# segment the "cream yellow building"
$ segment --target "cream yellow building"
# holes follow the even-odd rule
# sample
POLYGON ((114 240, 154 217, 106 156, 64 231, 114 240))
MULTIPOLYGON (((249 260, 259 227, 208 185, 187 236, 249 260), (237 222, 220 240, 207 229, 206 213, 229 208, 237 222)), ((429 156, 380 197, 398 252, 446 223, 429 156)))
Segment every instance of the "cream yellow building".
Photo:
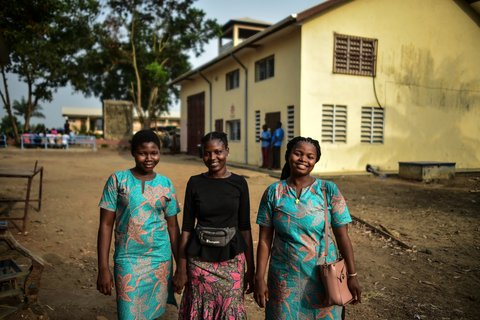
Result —
POLYGON ((479 1, 450 0, 330 0, 271 25, 251 20, 232 20, 224 26, 224 38, 231 38, 232 46, 221 44, 218 57, 176 79, 173 84, 181 85, 182 151, 197 154, 196 146, 204 133, 215 129, 227 132, 230 139, 230 160, 255 165, 260 162, 260 143, 258 139, 262 124, 269 123, 271 128, 277 120, 282 121, 287 140, 298 135, 314 137, 321 142, 322 158, 315 168, 316 172, 363 172, 367 163, 387 171, 398 171, 398 161, 431 161, 456 162, 456 169, 480 169, 480 18, 479 1))

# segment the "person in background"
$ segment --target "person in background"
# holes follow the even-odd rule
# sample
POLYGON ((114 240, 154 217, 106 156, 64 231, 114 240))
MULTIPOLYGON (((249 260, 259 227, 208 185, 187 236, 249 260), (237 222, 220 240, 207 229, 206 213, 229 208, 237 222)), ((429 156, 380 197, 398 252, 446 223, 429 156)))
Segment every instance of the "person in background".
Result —
POLYGON ((69 142, 69 140, 70 136, 64 132, 62 135, 62 148, 68 148, 69 142))
POLYGON ((286 162, 282 171, 281 180, 269 186, 264 193, 258 211, 257 222, 260 226, 257 253, 257 270, 255 278, 255 292, 254 297, 259 306, 266 309, 266 319, 339 319, 343 317, 344 308, 340 306, 321 307, 321 300, 324 290, 316 269, 323 261, 333 262, 337 257, 333 240, 329 238, 329 252, 325 252, 324 217, 324 206, 323 187, 325 190, 330 216, 329 220, 340 252, 346 263, 348 286, 354 298, 353 304, 361 301, 361 289, 358 281, 352 245, 348 233, 348 225, 352 220, 344 198, 336 185, 332 182, 313 177, 311 173, 321 156, 320 146, 317 140, 297 136, 288 143, 285 158, 286 162), (269 259, 268 285, 264 282, 269 259))
POLYGON ((273 158, 272 165, 271 169, 278 170, 280 169, 280 152, 282 144, 284 137, 284 131, 282 128, 282 123, 278 120, 276 128, 273 133, 271 142, 273 158))
POLYGON ((160 143, 156 134, 150 130, 141 130, 134 135, 131 142, 131 153, 135 161, 134 168, 114 172, 107 181, 100 202, 100 224, 98 234, 98 267, 97 290, 106 295, 111 295, 114 279, 116 288, 118 318, 122 320, 131 319, 156 319, 166 311, 166 302, 175 304, 171 282, 172 270, 172 255, 177 258, 178 241, 180 234, 177 215, 180 210, 176 197, 176 193, 170 179, 153 171, 160 159, 160 143), (110 246, 113 230, 115 230, 114 277, 113 279, 109 265, 110 246))
POLYGON ((262 127, 262 132, 260 138, 261 142, 262 162, 261 168, 268 168, 269 166, 269 156, 271 140, 272 136, 267 125, 265 123, 262 127))
POLYGON ((68 119, 65 120, 64 129, 64 134, 65 134, 69 135, 70 133, 70 125, 68 119))
POLYGON ((229 151, 226 133, 220 132, 210 132, 201 139, 203 161, 209 171, 191 177, 187 184, 184 205, 182 233, 179 249, 180 258, 174 282, 178 294, 185 286, 178 319, 208 319, 213 320, 234 319, 247 319, 244 301, 244 293, 251 293, 253 289, 254 265, 250 218, 249 191, 245 178, 229 171, 226 164, 229 151))

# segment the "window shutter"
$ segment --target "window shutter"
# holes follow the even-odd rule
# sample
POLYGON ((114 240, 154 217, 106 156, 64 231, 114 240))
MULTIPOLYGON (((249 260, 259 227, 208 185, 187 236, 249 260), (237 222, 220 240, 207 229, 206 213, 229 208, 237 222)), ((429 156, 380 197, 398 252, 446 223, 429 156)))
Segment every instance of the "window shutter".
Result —
POLYGON ((374 144, 375 143, 380 143, 380 144, 384 142, 384 110, 379 107, 362 107, 361 122, 361 142, 374 144))
POLYGON ((338 142, 342 143, 346 143, 347 137, 347 107, 343 105, 323 105, 322 112, 322 142, 327 142, 334 143, 338 142))
POLYGON ((376 72, 376 62, 377 40, 373 39, 338 34, 334 34, 334 61, 333 72, 336 73, 356 75, 367 76, 375 76, 376 72))

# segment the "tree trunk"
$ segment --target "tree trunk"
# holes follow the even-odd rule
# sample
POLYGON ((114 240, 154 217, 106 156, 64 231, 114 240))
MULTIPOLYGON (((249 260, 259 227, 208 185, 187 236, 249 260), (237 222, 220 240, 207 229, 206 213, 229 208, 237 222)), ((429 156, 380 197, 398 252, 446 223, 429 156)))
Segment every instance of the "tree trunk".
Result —
POLYGON ((30 122, 31 115, 33 110, 32 101, 32 82, 30 76, 26 79, 28 79, 27 87, 28 87, 27 99, 27 103, 25 107, 24 120, 24 127, 23 131, 26 133, 29 132, 30 128, 29 122, 30 122))
POLYGON ((4 88, 5 95, 0 90, 0 95, 2 99, 5 108, 10 119, 13 130, 15 142, 17 145, 20 144, 20 139, 17 126, 16 123, 15 118, 12 111, 9 94, 8 86, 5 73, 4 67, 2 65, 1 69, 2 77, 4 88))
POLYGON ((148 128, 147 124, 148 114, 147 117, 143 117, 142 98, 142 83, 137 63, 135 41, 134 43, 135 37, 135 13, 133 13, 132 18, 132 24, 131 28, 130 41, 132 48, 132 65, 134 69, 136 79, 136 83, 132 85, 132 96, 134 100, 134 105, 137 111, 138 116, 139 120, 143 127, 143 129, 148 128))

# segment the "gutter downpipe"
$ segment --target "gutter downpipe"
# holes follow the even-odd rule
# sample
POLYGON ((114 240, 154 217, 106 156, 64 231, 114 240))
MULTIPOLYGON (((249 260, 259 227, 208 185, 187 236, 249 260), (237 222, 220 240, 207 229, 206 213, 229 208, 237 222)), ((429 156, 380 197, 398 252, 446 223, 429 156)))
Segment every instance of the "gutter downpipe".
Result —
POLYGON ((241 66, 245 73, 245 100, 244 115, 245 123, 244 127, 245 137, 244 150, 245 158, 244 160, 245 164, 248 164, 248 70, 245 66, 234 54, 235 53, 231 53, 231 57, 241 66))
POLYGON ((201 71, 198 71, 199 75, 208 83, 209 87, 209 132, 212 132, 212 85, 210 81, 203 75, 201 71))

